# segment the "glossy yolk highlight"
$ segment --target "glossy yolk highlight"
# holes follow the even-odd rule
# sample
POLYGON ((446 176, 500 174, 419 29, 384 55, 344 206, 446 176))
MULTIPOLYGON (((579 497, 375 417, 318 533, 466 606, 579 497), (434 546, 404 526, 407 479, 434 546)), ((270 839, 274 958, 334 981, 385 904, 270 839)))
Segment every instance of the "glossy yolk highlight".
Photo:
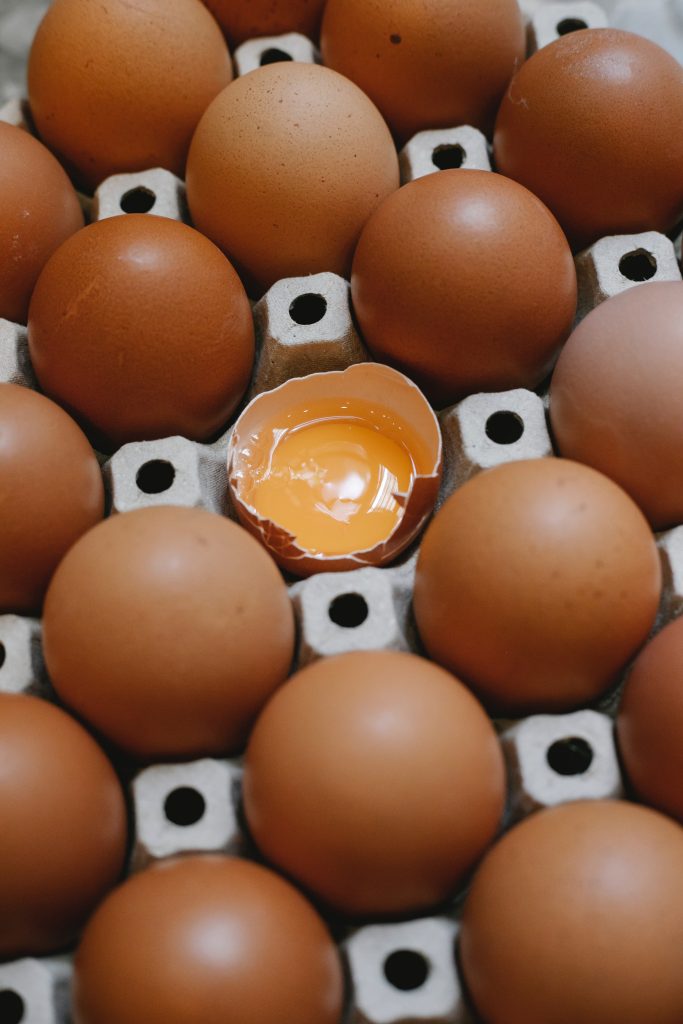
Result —
POLYGON ((403 514, 403 508, 394 495, 408 491, 416 470, 410 454, 400 442, 361 422, 351 419, 332 419, 305 424, 288 431, 277 432, 266 469, 255 482, 249 498, 250 504, 261 516, 278 524, 294 536, 299 546, 312 554, 341 555, 372 548, 388 538, 403 514))

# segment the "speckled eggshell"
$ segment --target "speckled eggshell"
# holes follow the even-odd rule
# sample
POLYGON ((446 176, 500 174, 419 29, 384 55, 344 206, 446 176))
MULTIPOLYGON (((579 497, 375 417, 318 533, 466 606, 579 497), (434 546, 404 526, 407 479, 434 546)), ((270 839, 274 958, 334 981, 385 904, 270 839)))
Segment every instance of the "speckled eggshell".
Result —
POLYGON ((270 557, 247 532, 226 518, 198 509, 159 507, 126 513, 106 520, 73 547, 56 572, 46 598, 43 625, 44 654, 51 680, 63 701, 106 737, 138 759, 233 754, 243 747, 250 727, 263 704, 289 673, 294 647, 294 619, 286 587, 270 557))
POLYGON ((65 172, 49 151, 27 132, 0 121, 0 317, 25 325, 30 297, 38 275, 49 257, 67 238, 83 226, 84 218, 76 193, 65 172))
POLYGON ((492 850, 480 868, 466 902, 460 937, 460 957, 467 987, 483 1020, 490 1024, 676 1024, 683 1020, 683 974, 680 969, 680 937, 683 932, 683 829, 655 811, 621 802, 585 801, 541 811, 514 828, 492 850))
POLYGON ((338 912, 351 917, 402 914, 436 905, 453 895, 497 833, 505 800, 505 774, 498 739, 483 709, 463 685, 445 671, 414 655, 385 651, 363 652, 323 659, 299 672, 270 700, 252 733, 245 760, 244 803, 249 828, 263 855, 338 912))
POLYGON ((197 856, 166 862, 134 876, 108 897, 89 922, 76 956, 74 987, 75 1024, 224 1024, 229 1020, 246 1024, 338 1024, 342 1012, 343 978, 338 952, 322 920, 302 896, 284 880, 259 865, 231 858, 197 856))
POLYGON ((428 527, 418 559, 414 598, 414 608, 419 632, 430 656, 471 684, 492 711, 514 714, 568 710, 598 698, 647 638, 657 613, 662 575, 656 545, 645 518, 630 498, 613 482, 590 468, 562 459, 539 459, 512 463, 483 472, 452 494, 428 527))
POLYGON ((250 304, 233 266, 209 240, 185 224, 156 216, 138 214, 105 219, 78 232, 52 256, 39 279, 30 305, 28 329, 31 359, 43 391, 70 410, 102 450, 111 450, 124 443, 179 434, 198 441, 207 441, 225 425, 246 390, 253 362, 254 335, 250 304))
POLYGON ((3 836, 0 846, 0 907, 3 911, 0 932, 0 960, 57 952, 74 940, 91 912, 117 880, 124 863, 127 829, 124 796, 113 768, 93 739, 77 722, 56 706, 35 697, 0 694, 0 808, 3 836))
POLYGON ((55 0, 48 9, 33 42, 28 67, 28 89, 32 116, 42 140, 70 167, 82 186, 92 189, 111 174, 162 166, 182 177, 192 132, 207 106, 232 78, 231 59, 219 26, 199 0, 55 0))
POLYGON ((532 190, 550 207, 576 248, 581 248, 606 235, 670 229, 683 214, 683 133, 679 130, 683 116, 683 69, 675 58, 646 38, 615 29, 591 29, 568 34, 537 52, 521 69, 513 80, 500 107, 494 138, 495 159, 499 170, 532 190))
POLYGON ((301 33, 312 39, 317 39, 325 0, 204 0, 205 4, 214 15, 222 27, 230 43, 236 45, 253 38, 295 32, 301 33))
POLYGON ((10 384, 0 384, 0 600, 0 613, 34 614, 40 611, 47 586, 59 562, 75 541, 102 518, 104 511, 104 488, 98 462, 83 433, 74 421, 52 401, 26 388, 10 384))
POLYGON ((601 304, 584 319, 563 349, 551 383, 550 414, 555 438, 563 455, 592 466, 618 482, 638 504, 656 529, 683 523, 683 424, 679 410, 683 391, 683 282, 651 282, 630 289, 601 304))
POLYGON ((413 378, 435 405, 445 406, 472 392, 536 386, 549 371, 560 347, 571 330, 576 306, 576 274, 569 246, 553 215, 532 193, 499 175, 473 170, 445 170, 411 182, 386 199, 365 226, 354 257, 351 283, 354 309, 365 340, 375 358, 389 363, 413 378))
POLYGON ((398 158, 387 126, 374 105, 353 83, 335 72, 314 64, 287 62, 265 66, 235 81, 212 103, 197 128, 189 154, 187 172, 188 199, 194 223, 236 262, 255 294, 263 291, 280 278, 330 271, 348 277, 353 251, 363 225, 380 202, 399 185, 398 158))
POLYGON ((355 81, 378 106, 394 132, 404 142, 419 130, 470 124, 490 132, 501 98, 515 70, 525 60, 525 25, 517 0, 331 0, 327 0, 322 28, 321 45, 324 63, 355 81))
POLYGON ((627 775, 636 793, 643 801, 683 822, 683 745, 680 740, 683 733, 683 618, 671 623, 641 652, 627 680, 617 720, 617 732, 620 751, 627 775))

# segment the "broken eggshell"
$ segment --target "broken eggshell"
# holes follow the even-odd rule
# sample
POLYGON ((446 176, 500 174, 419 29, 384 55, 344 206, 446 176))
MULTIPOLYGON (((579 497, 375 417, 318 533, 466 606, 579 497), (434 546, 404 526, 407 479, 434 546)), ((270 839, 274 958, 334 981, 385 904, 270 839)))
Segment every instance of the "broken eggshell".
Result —
POLYGON ((437 417, 419 388, 400 372, 376 363, 355 364, 344 371, 323 372, 289 380, 279 387, 258 396, 246 407, 235 424, 228 450, 228 474, 231 494, 239 520, 268 550, 281 567, 298 576, 388 564, 398 556, 418 535, 432 512, 440 484, 442 464, 442 439, 437 417), (339 554, 312 552, 299 544, 296 537, 281 524, 260 514, 248 499, 258 460, 269 448, 272 452, 274 431, 287 426, 289 430, 331 419, 347 420, 358 417, 348 409, 363 409, 365 425, 372 427, 382 423, 382 431, 404 446, 409 453, 415 470, 406 491, 393 494, 402 511, 391 530, 381 542, 365 549, 339 554))

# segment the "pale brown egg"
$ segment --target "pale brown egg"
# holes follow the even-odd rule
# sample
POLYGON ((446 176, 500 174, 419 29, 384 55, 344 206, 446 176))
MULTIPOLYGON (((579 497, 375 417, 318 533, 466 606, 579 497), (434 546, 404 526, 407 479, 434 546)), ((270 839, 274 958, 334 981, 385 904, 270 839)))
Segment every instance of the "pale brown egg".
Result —
POLYGON ((512 75, 525 58, 524 21, 517 0, 374 0, 327 0, 320 40, 324 63, 355 81, 374 101, 398 137, 404 141, 419 130, 468 124, 490 131, 498 106, 512 75))
POLYGON ((28 87, 31 112, 41 138, 64 162, 83 186, 91 190, 110 174, 162 166, 182 177, 191 136, 207 106, 233 76, 230 56, 218 24, 199 0, 55 0, 46 13, 33 42, 28 67, 28 87))
POLYGON ((348 277, 353 251, 363 225, 380 202, 399 185, 398 158, 388 128, 377 109, 358 87, 334 71, 312 64, 289 62, 263 67, 235 81, 212 103, 197 128, 188 157, 187 174, 188 199, 194 223, 237 264, 252 291, 261 292, 280 278, 329 271, 348 277))
POLYGON ((325 0, 203 0, 214 15, 222 27, 230 43, 236 45, 252 38, 294 32, 302 33, 312 39, 317 39, 323 9, 325 0))
POLYGON ((36 281, 48 258, 69 236, 83 227, 84 219, 77 195, 65 172, 50 152, 26 131, 0 121, 0 317, 22 324, 26 323, 29 301, 36 281))
POLYGON ((680 968, 680 938, 683 933, 683 828, 662 815, 624 802, 588 801, 573 803, 537 813, 503 837, 483 862, 466 901, 460 940, 461 961, 468 990, 482 1019, 489 1024, 677 1024, 683 1019, 683 973, 680 968))
POLYGON ((623 490, 593 469, 566 460, 550 458, 516 462, 485 471, 457 490, 445 503, 428 528, 419 554, 414 595, 414 608, 419 632, 430 656, 468 682, 493 711, 513 714, 568 710, 595 699, 616 680, 619 672, 645 641, 657 614, 662 573, 656 545, 643 514, 623 490))
POLYGON ((364 651, 320 660, 296 674, 266 706, 251 736, 245 760, 244 805, 250 831, 262 853, 280 869, 339 912, 349 917, 401 914, 437 905, 454 894, 497 833, 505 800, 505 775, 500 746, 490 720, 472 694, 448 672, 413 655, 389 651, 364 651))

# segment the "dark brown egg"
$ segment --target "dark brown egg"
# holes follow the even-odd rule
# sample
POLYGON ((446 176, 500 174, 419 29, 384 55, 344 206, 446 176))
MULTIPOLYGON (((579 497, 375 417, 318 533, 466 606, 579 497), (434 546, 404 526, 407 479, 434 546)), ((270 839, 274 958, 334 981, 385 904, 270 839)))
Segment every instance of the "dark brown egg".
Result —
POLYGON ((317 38, 325 0, 203 0, 219 22, 231 43, 236 45, 252 38, 294 32, 302 33, 313 39, 317 38))
POLYGON ((113 768, 93 739, 78 723, 57 707, 35 697, 0 694, 0 813, 3 836, 0 845, 0 960, 47 954, 61 949, 74 939, 87 918, 122 871, 126 847, 126 814, 123 794, 113 768))
POLYGON ((0 384, 0 391, 0 596, 0 613, 9 612, 28 614, 39 612, 50 579, 59 562, 75 541, 102 518, 104 510, 104 491, 101 473, 95 456, 80 428, 61 408, 40 394, 18 385, 0 384))
POLYGON ((398 159, 388 128, 376 108, 358 87, 333 71, 314 64, 287 62, 263 67, 234 81, 211 105, 197 128, 188 159, 187 176, 188 198, 194 223, 236 262, 256 293, 264 290, 280 278, 329 271, 348 277, 353 251, 363 225, 380 202, 399 185, 398 159))
POLYGON ((194 128, 208 105, 233 76, 230 56, 217 23, 199 0, 57 0, 48 9, 33 42, 28 66, 28 86, 32 117, 44 142, 71 168, 81 184, 91 190, 110 174, 162 166, 183 177, 187 152, 194 128))
POLYGON ((342 1012, 343 978, 338 953, 325 925, 305 899, 283 879, 255 864, 227 857, 195 856, 160 864, 133 877, 108 897, 89 922, 76 956, 74 992, 75 1024, 224 1024, 228 1020, 249 1024, 338 1024, 342 1012))
POLYGON ((467 986, 481 1017, 489 1024, 679 1024, 683 1017, 683 974, 680 968, 680 937, 683 932, 683 899, 680 881, 683 870, 683 831, 677 824, 651 810, 620 802, 585 801, 540 812, 513 829, 492 849, 477 874, 465 906, 460 945, 461 960, 467 986))
POLYGON ((83 229, 58 250, 47 264, 34 291, 29 314, 29 343, 32 363, 44 391, 75 414, 99 447, 108 451, 126 442, 180 434, 198 441, 210 439, 227 421, 247 388, 255 349, 250 304, 236 272, 220 251, 196 230, 166 218, 144 215, 112 217, 83 229))
POLYGON ((681 740, 683 733, 683 619, 677 619, 666 627, 640 654, 628 678, 617 721, 617 729, 620 751, 628 777, 638 795, 643 801, 676 818, 683 823, 683 744, 681 740))
POLYGON ((354 307, 364 337, 374 356, 395 366, 416 381, 436 405, 445 405, 476 391, 536 386, 550 369, 559 348, 571 330, 576 304, 576 276, 569 246, 552 214, 536 197, 513 182, 493 173, 470 170, 447 170, 413 181, 385 200, 364 228, 353 260, 352 293, 354 307))
POLYGON ((418 628, 430 656, 471 684, 493 711, 511 713, 566 710, 597 698, 610 684, 647 637, 658 608, 661 580, 660 564, 654 539, 640 510, 616 484, 590 468, 562 459, 540 459, 513 463, 483 472, 454 493, 428 527, 418 560, 414 604, 418 628))
POLYGON ((554 213, 575 247, 582 247, 605 235, 670 229, 683 213, 683 133, 679 130, 683 114, 683 68, 673 56, 641 36, 613 29, 593 29, 571 33, 538 51, 518 72, 501 104, 494 137, 494 151, 498 169, 536 193, 554 213))
POLYGON ((161 507, 116 515, 82 538, 60 565, 46 597, 43 629, 45 658, 52 681, 62 700, 106 737, 136 757, 153 758, 235 753, 244 745, 250 727, 262 705, 289 673, 294 643, 293 614, 286 587, 268 553, 244 530, 225 518, 197 509, 161 507))
POLYGON ((454 893, 497 833, 505 798, 505 777, 500 747, 492 726, 480 705, 457 679, 426 661, 409 654, 377 651, 352 653, 322 660, 296 674, 267 705, 252 734, 246 756, 244 786, 245 809, 251 833, 265 856, 328 904, 347 916, 401 914, 438 904, 454 893))
POLYGON ((554 434, 562 454, 600 470, 621 485, 639 505, 654 527, 660 529, 683 522, 683 424, 679 410, 683 385, 683 282, 653 282, 630 289, 600 305, 575 330, 560 356, 551 385, 550 411, 554 434))
POLYGON ((324 63, 355 81, 376 104, 396 134, 404 141, 421 129, 469 124, 490 131, 501 98, 517 66, 525 59, 524 21, 517 0, 399 0, 327 0, 320 40, 324 63))
POLYGON ((37 278, 49 257, 67 238, 83 226, 83 215, 76 193, 66 174, 52 154, 26 131, 0 121, 0 318, 26 324, 29 300, 37 278))

